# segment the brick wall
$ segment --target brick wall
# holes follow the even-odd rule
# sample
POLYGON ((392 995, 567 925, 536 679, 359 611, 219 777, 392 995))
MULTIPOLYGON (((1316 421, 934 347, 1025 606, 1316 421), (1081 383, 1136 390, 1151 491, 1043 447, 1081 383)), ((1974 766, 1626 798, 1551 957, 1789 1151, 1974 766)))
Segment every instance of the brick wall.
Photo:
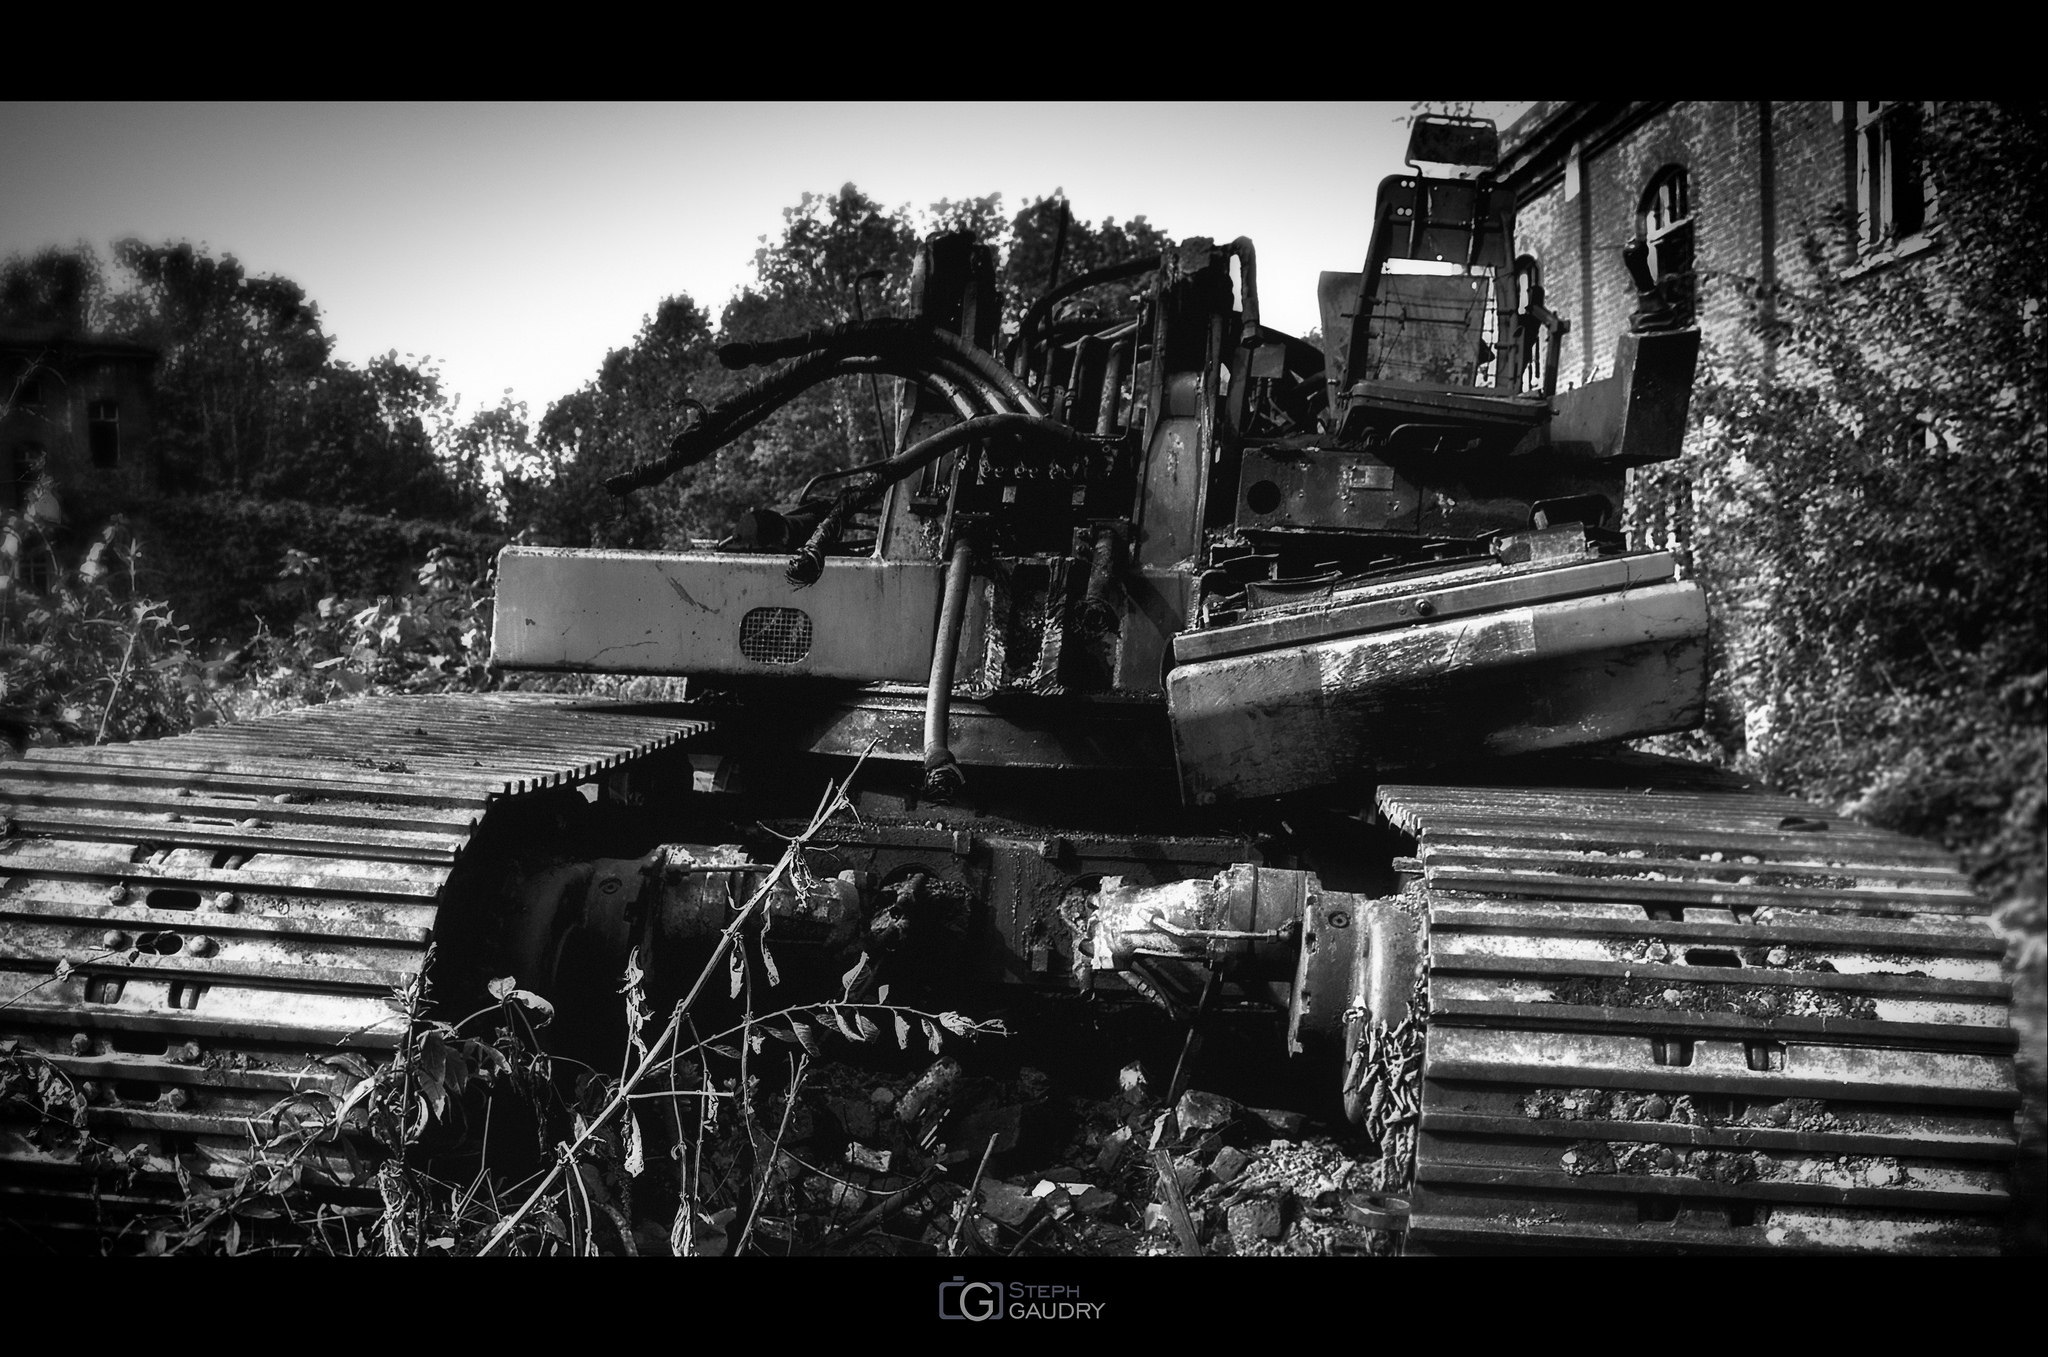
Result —
POLYGON ((1776 259, 1779 282, 1796 286, 1808 282, 1800 242, 1806 227, 1824 228, 1826 212, 1848 207, 1853 189, 1847 170, 1847 134, 1828 101, 1778 102, 1772 105, 1778 226, 1776 259))
MULTIPOLYGON (((1563 386, 1608 375, 1616 344, 1636 303, 1621 254, 1624 243, 1639 232, 1643 191, 1667 164, 1686 167, 1694 225, 1697 316, 1707 341, 1725 351, 1756 343, 1744 327, 1743 281, 1798 283, 1804 270, 1800 245, 1803 229, 1847 201, 1844 130, 1833 105, 1825 101, 1772 101, 1767 110, 1756 101, 1680 101, 1663 107, 1638 105, 1585 132, 1572 149, 1560 144, 1545 160, 1525 166, 1516 176, 1518 249, 1542 262, 1550 306, 1573 323, 1560 367, 1563 386)), ((1543 117, 1569 117, 1570 105, 1552 105, 1538 111, 1543 117)), ((1526 123, 1509 133, 1510 147, 1529 131, 1526 123)))

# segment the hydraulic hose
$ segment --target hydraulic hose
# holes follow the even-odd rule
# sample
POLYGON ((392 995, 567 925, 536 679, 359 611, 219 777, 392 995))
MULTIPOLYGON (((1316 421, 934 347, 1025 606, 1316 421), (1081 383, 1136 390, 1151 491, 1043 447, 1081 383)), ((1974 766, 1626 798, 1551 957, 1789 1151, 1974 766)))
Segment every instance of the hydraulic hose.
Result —
POLYGON ((964 786, 964 774, 949 747, 947 739, 953 676, 964 619, 972 560, 972 542, 964 532, 956 538, 947 571, 939 629, 935 643, 927 694, 924 757, 924 796, 939 803, 950 800, 964 786))
POLYGON ((717 351, 721 365, 736 369, 809 353, 910 352, 936 358, 942 355, 969 366, 984 381, 1000 390, 1016 408, 1032 415, 1044 413, 1016 377, 990 355, 956 335, 922 320, 883 317, 816 328, 798 334, 772 340, 726 344, 717 351))
POLYGON ((900 357, 844 357, 827 353, 810 357, 714 408, 672 440, 670 452, 605 480, 607 491, 618 496, 658 482, 701 461, 754 426, 808 388, 835 377, 864 372, 878 372, 930 384, 966 419, 1004 406, 1001 397, 980 380, 979 374, 951 362, 923 363, 900 357))
POLYGON ((786 576, 798 588, 814 583, 822 574, 824 554, 836 540, 846 518, 892 484, 947 453, 981 439, 1005 435, 1019 436, 1034 450, 1093 452, 1096 445, 1059 422, 1016 413, 977 416, 931 435, 893 457, 842 473, 865 479, 839 494, 833 508, 806 543, 787 563, 786 576))
POLYGON ((1038 329, 1059 301, 1088 288, 1155 270, 1163 262, 1160 255, 1149 255, 1107 266, 1078 276, 1050 290, 1030 307, 1023 319, 1018 341, 1020 366, 1028 369, 1030 353, 1038 329))

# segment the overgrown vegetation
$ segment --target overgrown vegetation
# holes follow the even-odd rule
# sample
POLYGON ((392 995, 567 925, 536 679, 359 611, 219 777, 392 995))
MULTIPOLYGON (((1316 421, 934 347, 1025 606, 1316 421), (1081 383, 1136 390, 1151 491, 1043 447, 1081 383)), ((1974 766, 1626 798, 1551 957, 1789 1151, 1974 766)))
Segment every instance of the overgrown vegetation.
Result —
POLYGON ((144 549, 120 520, 110 524, 81 560, 64 561, 49 538, 47 521, 28 514, 9 520, 0 534, 0 711, 6 712, 13 740, 98 743, 176 734, 217 716, 211 683, 167 605, 136 586, 144 549), (40 591, 27 585, 38 576, 50 582, 40 591))
POLYGON ((1684 550, 1709 591, 1719 637, 1709 754, 1822 801, 1845 803, 1871 820, 1963 849, 1995 898, 2042 870, 2048 723, 2048 540, 2040 517, 2048 496, 2048 337, 2040 311, 2048 295, 2048 192, 2032 169, 2048 151, 2048 120, 2034 107, 1947 104, 1926 129, 1940 203, 1939 246, 1911 264, 1855 266, 1844 246, 1854 222, 1811 222, 1803 241, 1805 267, 1768 292, 1754 278, 1709 277, 1706 286, 1735 290, 1751 307, 1746 342, 1720 348, 1704 363, 1685 460, 1641 478, 1633 491, 1638 524, 1684 550))

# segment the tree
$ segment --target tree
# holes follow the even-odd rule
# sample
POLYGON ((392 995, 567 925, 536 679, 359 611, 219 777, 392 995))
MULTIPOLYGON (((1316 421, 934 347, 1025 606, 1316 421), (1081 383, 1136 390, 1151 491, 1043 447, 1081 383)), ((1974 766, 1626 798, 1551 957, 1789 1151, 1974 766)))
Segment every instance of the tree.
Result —
POLYGON ((668 483, 619 501, 602 489, 605 477, 659 454, 688 417, 689 402, 712 396, 732 379, 715 362, 709 318, 688 296, 665 297, 629 346, 609 351, 594 381, 551 404, 543 415, 526 454, 503 474, 509 527, 543 543, 576 546, 631 546, 686 545, 698 522, 688 498, 689 484, 668 483))
POLYGON ((214 490, 438 519, 474 518, 488 506, 481 483, 460 484, 440 458, 454 413, 431 359, 387 353, 359 367, 335 359, 317 306, 296 282, 274 275, 251 275, 231 253, 217 257, 187 242, 153 245, 131 238, 117 243, 114 256, 133 281, 107 303, 110 325, 162 352, 156 376, 155 429, 167 487, 175 493, 214 490))
POLYGON ((90 244, 82 241, 71 247, 48 247, 30 254, 12 254, 0 268, 0 327, 56 334, 79 334, 94 329, 105 300, 105 275, 96 252, 90 244))
POLYGON ((164 353, 158 370, 156 423, 167 483, 176 488, 218 488, 240 493, 249 490, 261 466, 279 451, 296 414, 295 401, 323 372, 333 344, 321 328, 318 309, 295 282, 269 275, 250 277, 233 254, 216 258, 186 243, 151 246, 132 238, 116 243, 115 260, 134 278, 133 287, 113 299, 115 327, 164 353))
MULTIPOLYGON (((611 473, 658 455, 688 420, 691 402, 714 405, 763 379, 766 369, 730 372, 719 366, 705 317, 688 298, 670 298, 629 346, 609 354, 595 382, 551 405, 539 423, 532 462, 505 483, 513 526, 556 544, 686 545, 693 539, 724 537, 744 509, 787 502, 819 472, 886 455, 893 432, 888 379, 841 377, 805 391, 709 459, 620 506, 600 488, 611 473)), ((908 208, 888 212, 850 183, 831 195, 808 194, 785 212, 782 236, 755 252, 755 280, 727 305, 719 319, 716 344, 777 338, 856 319, 908 314, 910 276, 920 234, 968 228, 999 250, 1001 275, 1015 294, 1008 318, 1014 327, 1027 304, 1046 291, 1062 203, 1042 198, 1007 219, 999 195, 936 203, 913 223, 908 208)), ((1141 217, 1128 223, 1071 221, 1062 253, 1062 277, 1161 251, 1167 239, 1141 217)), ((1133 288, 1121 283, 1078 298, 1116 311, 1126 303, 1133 288)))
MULTIPOLYGON (((721 316, 721 343, 774 338, 817 327, 907 311, 910 275, 918 244, 905 207, 891 214, 849 182, 834 196, 805 194, 797 207, 785 210, 783 239, 756 252, 757 285, 743 290, 721 316)), ((787 498, 816 472, 888 454, 888 418, 879 380, 845 377, 807 391, 740 440, 702 476, 697 501, 721 515, 720 533, 729 529, 732 515, 747 506, 787 498)))
POLYGON ((452 415, 437 372, 428 360, 404 362, 392 351, 359 368, 339 361, 329 362, 300 390, 279 394, 291 423, 250 477, 246 489, 261 498, 298 500, 337 507, 404 513, 405 517, 449 521, 473 517, 487 502, 481 483, 465 488, 454 479, 437 446, 452 415))
POLYGON ((775 323, 827 324, 851 317, 857 309, 854 298, 872 273, 882 304, 901 306, 917 242, 904 218, 907 208, 891 215, 849 182, 833 195, 804 194, 798 206, 784 211, 785 226, 782 239, 755 252, 757 286, 742 294, 770 304, 770 312, 744 306, 736 316, 730 309, 722 326, 736 340, 757 337, 744 332, 749 322, 769 313, 775 323))
MULTIPOLYGON (((1011 300, 1005 319, 1013 328, 1021 322, 1024 310, 1058 282, 1066 282, 1094 270, 1163 252, 1172 242, 1141 215, 1122 225, 1106 216, 1099 225, 1072 216, 1064 193, 1056 189, 1053 198, 1036 198, 1010 221, 1002 274, 1011 300), (1062 213, 1067 216, 1064 243, 1061 238, 1062 213), (1055 254, 1059 262, 1058 279, 1052 277, 1055 254)), ((1080 305, 1094 305, 1107 316, 1130 314, 1130 301, 1142 280, 1125 280, 1081 293, 1073 300, 1080 305)))
POLYGON ((451 426, 446 433, 445 468, 459 495, 467 502, 482 504, 502 495, 509 477, 529 478, 538 466, 538 451, 534 442, 534 430, 527 404, 513 399, 511 389, 506 388, 497 406, 480 408, 466 422, 451 426))

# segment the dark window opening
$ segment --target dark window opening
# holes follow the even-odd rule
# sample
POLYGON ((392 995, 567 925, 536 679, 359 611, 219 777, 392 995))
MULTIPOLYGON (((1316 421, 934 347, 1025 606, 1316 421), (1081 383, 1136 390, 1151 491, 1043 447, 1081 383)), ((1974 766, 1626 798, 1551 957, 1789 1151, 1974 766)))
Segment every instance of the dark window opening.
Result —
POLYGON ((119 404, 114 401, 94 401, 89 404, 88 417, 89 448, 93 467, 100 469, 118 468, 120 453, 119 428, 119 404))
POLYGON ((1921 154, 1922 105, 1912 101, 1859 101, 1854 104, 1854 147, 1859 248, 1867 252, 1885 249, 1923 230, 1931 216, 1930 191, 1921 154))
POLYGON ((1523 254, 1515 260, 1513 272, 1516 340, 1517 388, 1521 390, 1540 389, 1545 375, 1541 317, 1544 312, 1544 295, 1541 265, 1532 255, 1523 254))
POLYGON ((1693 319, 1695 308, 1695 228, 1688 173, 1684 166, 1666 165, 1653 176, 1639 200, 1638 232, 1649 248, 1648 266, 1672 305, 1686 324, 1693 319))

